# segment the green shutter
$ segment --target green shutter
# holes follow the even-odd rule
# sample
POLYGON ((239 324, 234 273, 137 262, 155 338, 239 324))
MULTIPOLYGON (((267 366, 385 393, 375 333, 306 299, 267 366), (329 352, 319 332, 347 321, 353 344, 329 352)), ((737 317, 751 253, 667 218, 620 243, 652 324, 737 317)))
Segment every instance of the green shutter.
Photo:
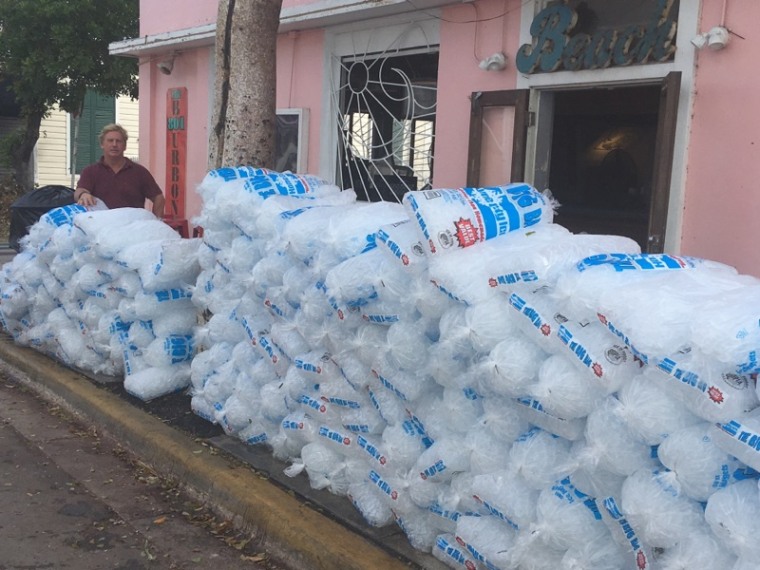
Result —
MULTIPOLYGON (((89 90, 86 95, 82 114, 79 121, 79 132, 77 142, 76 171, 78 175, 84 167, 98 160, 102 154, 97 136, 105 125, 115 122, 115 98, 111 96, 104 96, 89 90)), ((71 136, 71 148, 74 148, 74 125, 72 121, 70 130, 71 136)))

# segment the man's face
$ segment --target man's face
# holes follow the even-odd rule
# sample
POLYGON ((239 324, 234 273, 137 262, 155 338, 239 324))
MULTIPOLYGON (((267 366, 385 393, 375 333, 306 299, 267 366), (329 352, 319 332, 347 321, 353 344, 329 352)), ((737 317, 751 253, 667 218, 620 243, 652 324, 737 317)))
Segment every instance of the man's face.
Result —
POLYGON ((119 158, 123 156, 126 148, 126 142, 120 132, 116 131, 112 131, 107 133, 106 133, 101 144, 101 148, 104 154, 104 156, 114 158, 119 158))

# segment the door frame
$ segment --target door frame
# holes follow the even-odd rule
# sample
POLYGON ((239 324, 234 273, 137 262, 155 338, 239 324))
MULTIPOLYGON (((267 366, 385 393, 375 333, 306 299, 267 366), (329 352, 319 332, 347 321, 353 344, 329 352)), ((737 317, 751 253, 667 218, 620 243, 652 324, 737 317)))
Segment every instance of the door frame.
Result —
POLYGON ((661 80, 656 138, 649 220, 647 252, 652 253, 662 253, 664 249, 665 237, 667 226, 669 203, 676 135, 681 79, 681 71, 672 71, 661 80))
POLYGON ((482 145, 483 123, 484 109, 498 107, 514 107, 513 145, 511 163, 510 182, 524 182, 527 145, 527 136, 529 120, 528 111, 530 90, 525 89, 517 90, 480 91, 471 93, 471 103, 466 183, 468 187, 479 187, 480 175, 480 161, 482 145))
MULTIPOLYGON (((472 92, 467 167, 467 185, 473 187, 478 186, 479 182, 484 109, 493 107, 515 106, 511 182, 542 180, 547 181, 551 162, 550 154, 554 109, 553 94, 562 90, 559 85, 552 89, 531 90, 527 89, 480 92, 472 92), (529 126, 536 126, 534 146, 535 153, 530 165, 526 164, 529 126), (537 120, 533 120, 529 108, 529 99, 532 94, 538 102, 537 120)), ((681 71, 672 71, 659 79, 660 91, 657 128, 655 138, 655 158, 653 168, 652 189, 645 252, 660 253, 664 251, 671 193, 672 174, 678 125, 678 116, 681 80, 681 71)), ((616 84, 615 88, 625 88, 626 84, 616 84)), ((641 85, 640 81, 630 85, 641 85)))

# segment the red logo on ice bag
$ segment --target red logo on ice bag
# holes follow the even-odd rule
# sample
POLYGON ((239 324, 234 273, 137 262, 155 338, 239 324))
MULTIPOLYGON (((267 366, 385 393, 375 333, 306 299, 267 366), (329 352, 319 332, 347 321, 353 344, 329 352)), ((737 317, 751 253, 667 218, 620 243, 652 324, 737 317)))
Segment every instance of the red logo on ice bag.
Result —
POLYGON ((474 225, 470 219, 460 218, 455 224, 456 230, 456 236, 459 243, 459 246, 463 248, 468 247, 480 241, 478 228, 474 225))

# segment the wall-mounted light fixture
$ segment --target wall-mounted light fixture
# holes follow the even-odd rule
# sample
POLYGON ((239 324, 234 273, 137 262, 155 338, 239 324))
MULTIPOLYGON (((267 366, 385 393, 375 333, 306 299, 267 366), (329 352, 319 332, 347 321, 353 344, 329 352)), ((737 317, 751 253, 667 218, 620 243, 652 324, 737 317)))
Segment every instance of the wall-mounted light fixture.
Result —
POLYGON ((160 72, 166 75, 170 75, 173 70, 174 61, 175 57, 172 53, 172 55, 158 62, 157 66, 160 72))
POLYGON ((507 64, 506 55, 502 52, 498 52, 480 61, 479 66, 482 69, 486 71, 501 71, 505 69, 507 64))
POLYGON ((703 49, 706 45, 709 49, 717 51, 725 48, 729 40, 729 33, 728 29, 722 26, 715 26, 707 32, 697 35, 690 42, 698 49, 703 49))

